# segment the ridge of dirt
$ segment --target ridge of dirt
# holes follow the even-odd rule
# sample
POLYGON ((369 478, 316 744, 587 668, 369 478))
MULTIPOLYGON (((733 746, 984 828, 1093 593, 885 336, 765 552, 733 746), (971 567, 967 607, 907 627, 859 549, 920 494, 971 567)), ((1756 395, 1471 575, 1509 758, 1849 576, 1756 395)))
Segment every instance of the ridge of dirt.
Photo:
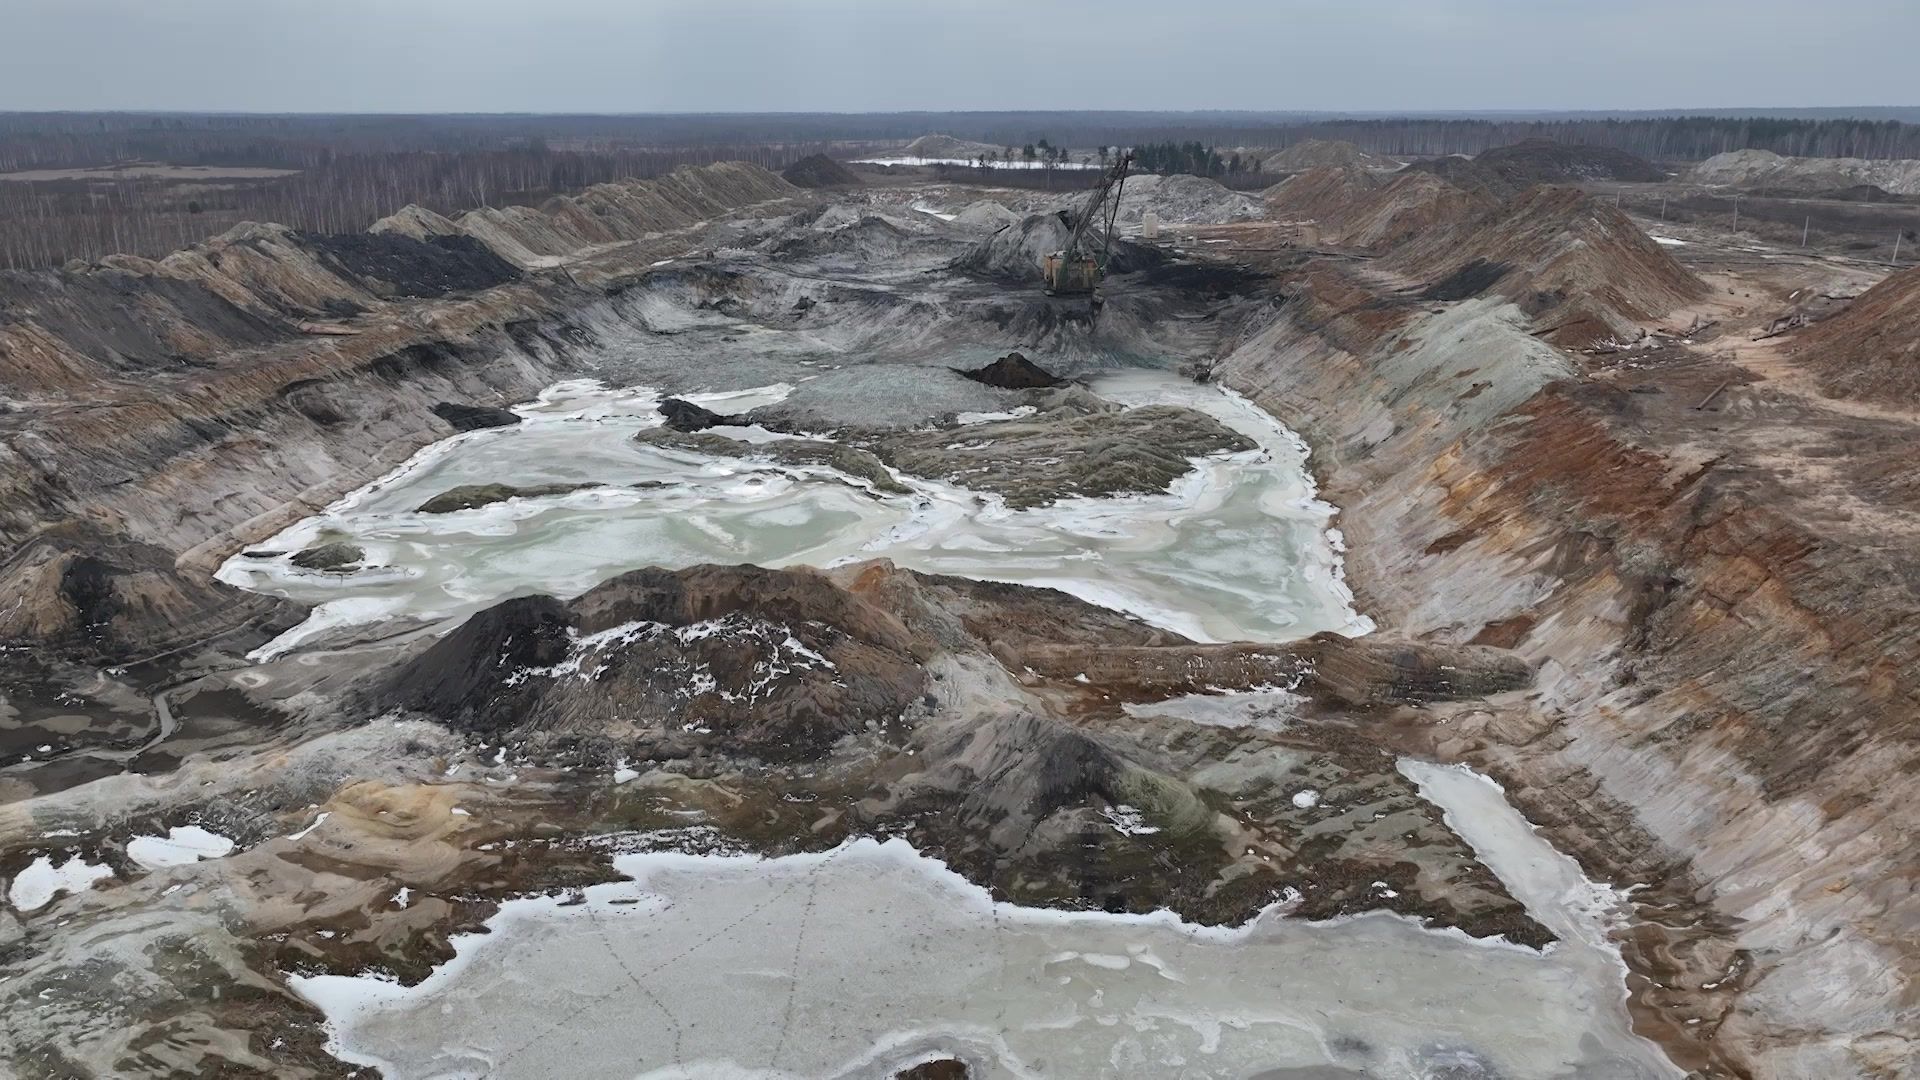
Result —
POLYGON ((1369 173, 1343 165, 1310 170, 1266 191, 1265 196, 1272 214, 1310 219, 1320 242, 1367 248, 1389 248, 1432 231, 1456 226, 1487 212, 1497 204, 1488 196, 1460 188, 1426 172, 1406 172, 1384 182, 1369 173))
POLYGON ((760 166, 739 162, 725 162, 706 166, 677 168, 661 178, 595 185, 576 195, 554 197, 539 207, 481 208, 462 215, 456 223, 461 232, 477 238, 506 259, 526 268, 550 265, 555 258, 572 255, 592 247, 638 238, 650 233, 692 226, 729 208, 795 195, 800 189, 760 166))
POLYGON ((1434 174, 1460 187, 1503 199, 1517 195, 1537 184, 1567 185, 1601 181, 1662 182, 1668 176, 1659 166, 1628 152, 1607 147, 1562 143, 1548 139, 1530 139, 1508 146, 1491 148, 1473 157, 1455 155, 1416 161, 1407 170, 1434 174))
POLYGON ((1288 147, 1265 159, 1262 166, 1266 172, 1295 172, 1324 167, 1348 167, 1377 170, 1390 170, 1399 168, 1399 162, 1366 152, 1349 141, 1308 139, 1288 147))
POLYGON ((1384 187, 1381 181, 1364 170, 1347 164, 1330 164, 1307 169, 1264 190, 1262 196, 1273 211, 1319 218, 1347 213, 1351 207, 1384 187))
POLYGON ((1836 397, 1863 399, 1909 407, 1920 406, 1920 266, 1893 273, 1831 317, 1817 323, 1791 342, 1791 356, 1814 371, 1821 391, 1836 397))
POLYGON ((1573 347, 1638 334, 1641 324, 1706 295, 1706 286, 1616 208, 1601 203, 1573 188, 1542 186, 1531 189, 1487 213, 1444 229, 1430 230, 1394 252, 1387 261, 1397 270, 1428 283, 1435 299, 1464 299, 1491 291, 1514 301, 1535 320, 1535 333, 1556 344, 1573 347))

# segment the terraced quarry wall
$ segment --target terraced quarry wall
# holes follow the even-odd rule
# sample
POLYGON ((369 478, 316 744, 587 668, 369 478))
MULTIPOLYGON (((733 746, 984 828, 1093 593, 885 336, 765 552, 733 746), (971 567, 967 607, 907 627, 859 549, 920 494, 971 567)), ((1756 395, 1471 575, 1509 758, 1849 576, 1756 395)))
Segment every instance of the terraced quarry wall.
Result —
POLYGON ((1577 378, 1564 354, 1537 341, 1513 308, 1470 300, 1436 316, 1327 268, 1282 285, 1292 296, 1271 321, 1221 356, 1212 375, 1294 424, 1311 440, 1352 551, 1347 564, 1361 605, 1391 630, 1422 638, 1507 645, 1541 666, 1541 688, 1524 700, 1442 716, 1419 737, 1488 768, 1535 821, 1605 880, 1640 883, 1635 993, 1640 1019, 1692 1067, 1769 1077, 1898 1075, 1915 1048, 1896 1032, 1913 1029, 1912 840, 1919 821, 1903 786, 1920 738, 1920 698, 1903 672, 1920 668, 1920 611, 1910 550, 1816 527, 1795 509, 1805 495, 1731 454, 1698 449, 1697 385, 1652 374, 1607 386, 1577 378))

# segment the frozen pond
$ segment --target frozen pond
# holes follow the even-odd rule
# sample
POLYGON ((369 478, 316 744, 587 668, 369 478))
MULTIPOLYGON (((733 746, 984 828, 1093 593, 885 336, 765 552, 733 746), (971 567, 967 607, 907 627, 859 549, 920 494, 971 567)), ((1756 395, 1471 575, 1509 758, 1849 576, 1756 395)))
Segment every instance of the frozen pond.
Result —
MULTIPOLYGON (((852 160, 854 164, 870 164, 892 166, 922 166, 941 165, 975 167, 977 160, 967 158, 902 156, 898 157, 876 157, 852 160)), ((1070 160, 1050 163, 1022 158, 993 160, 991 167, 997 169, 1037 170, 1049 168, 1076 170, 1104 169, 1108 166, 1092 162, 1070 160)))
POLYGON ((1319 924, 1288 919, 1277 906, 1241 929, 1195 927, 1171 916, 1062 912, 993 903, 983 891, 900 841, 859 840, 826 853, 774 859, 651 853, 618 857, 615 866, 632 880, 587 888, 583 904, 545 896, 508 902, 485 933, 455 939, 458 956, 412 989, 371 977, 296 977, 294 989, 326 1012, 336 1054, 394 1077, 541 1077, 564 1057, 570 1077, 883 1077, 938 1052, 967 1059, 977 1077, 1413 1077, 1629 1080, 1678 1075, 1628 1028, 1618 955, 1605 942, 1607 892, 1586 882, 1506 804, 1498 788, 1466 771, 1407 762, 1404 767, 1431 800, 1483 824, 1470 838, 1492 869, 1563 940, 1542 953, 1378 914, 1319 924))
MULTIPOLYGON (((220 571, 228 583, 320 605, 309 620, 269 646, 262 656, 284 651, 328 628, 395 617, 461 617, 507 597, 542 591, 571 597, 625 570, 651 565, 677 568, 709 562, 823 566, 881 556, 922 571, 1055 587, 1201 640, 1288 640, 1323 630, 1367 632, 1341 577, 1337 534, 1328 531, 1333 508, 1315 498, 1301 441, 1265 413, 1239 398, 1162 373, 1130 372, 1098 380, 1093 389, 1124 405, 1176 404, 1206 412, 1251 438, 1260 450, 1208 458, 1162 495, 1074 500, 1024 511, 947 483, 899 476, 912 494, 877 496, 863 483, 826 467, 795 467, 639 445, 630 437, 659 423, 659 395, 645 387, 613 391, 591 383, 562 383, 519 411, 522 424, 460 435, 428 447, 403 467, 258 546, 290 552, 327 540, 346 539, 364 549, 368 568, 346 575, 300 570, 287 560, 235 556, 220 571), (451 487, 482 483, 599 485, 564 494, 513 500, 454 513, 423 514, 418 507, 451 487)), ((686 396, 719 412, 737 412, 782 399, 790 388, 780 385, 745 391, 686 396)), ((757 441, 779 437, 756 429, 714 429, 757 441)))

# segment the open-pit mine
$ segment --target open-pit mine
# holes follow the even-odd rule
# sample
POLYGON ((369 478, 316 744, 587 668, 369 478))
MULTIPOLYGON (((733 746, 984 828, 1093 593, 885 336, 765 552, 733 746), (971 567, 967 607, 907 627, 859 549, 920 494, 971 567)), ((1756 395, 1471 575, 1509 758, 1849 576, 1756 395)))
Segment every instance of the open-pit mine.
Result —
POLYGON ((1664 232, 1573 186, 1499 186, 1373 160, 1307 168, 1263 193, 1189 177, 1134 176, 1095 224, 1105 272, 1098 296, 1046 294, 1086 196, 897 176, 803 188, 752 164, 715 164, 454 219, 412 206, 353 236, 248 224, 159 260, 126 256, 0 278, 0 1071, 27 1077, 1027 1077, 1442 1078, 1893 1077, 1912 1074, 1920 1025, 1915 772, 1920 583, 1913 459, 1920 272, 1664 232))

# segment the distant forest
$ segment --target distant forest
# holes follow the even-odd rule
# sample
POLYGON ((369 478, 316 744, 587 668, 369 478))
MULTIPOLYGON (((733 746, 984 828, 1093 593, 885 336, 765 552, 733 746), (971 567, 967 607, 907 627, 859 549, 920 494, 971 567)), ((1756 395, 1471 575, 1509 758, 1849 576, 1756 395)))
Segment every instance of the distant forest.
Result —
POLYGON ((1628 115, 1623 116, 1315 117, 1304 113, 1028 112, 992 113, 569 115, 303 115, 0 113, 0 173, 33 168, 101 165, 130 160, 308 169, 342 156, 407 152, 455 153, 537 147, 598 154, 618 150, 687 150, 699 147, 756 147, 777 155, 795 148, 877 149, 935 131, 998 146, 1021 146, 1045 136, 1069 148, 1168 142, 1277 149, 1311 138, 1348 140, 1371 152, 1409 156, 1472 153, 1534 137, 1614 147, 1658 160, 1698 160, 1727 150, 1757 148, 1790 155, 1920 159, 1920 110, 1859 110, 1874 116, 1628 115))
MULTIPOLYGON (((554 150, 538 144, 510 149, 319 153, 314 163, 291 175, 258 178, 210 176, 107 178, 79 173, 25 182, 0 177, 0 270, 43 267, 119 253, 156 257, 218 234, 243 221, 275 222, 320 232, 357 232, 406 205, 419 204, 440 213, 455 214, 480 206, 537 205, 550 197, 609 181, 658 176, 678 166, 726 160, 750 161, 778 170, 813 151, 808 148, 715 144, 666 149, 554 150)), ((134 159, 212 166, 219 155, 161 154, 134 159)), ((292 160, 271 167, 300 168, 292 160)))
POLYGON ((484 205, 532 204, 603 181, 658 175, 679 165, 742 159, 778 169, 817 151, 848 157, 883 152, 932 131, 1005 147, 1046 140, 1063 147, 1134 146, 1152 158, 1148 169, 1209 173, 1237 186, 1262 182, 1250 172, 1255 154, 1241 154, 1245 174, 1232 169, 1237 150, 1276 150, 1309 138, 1348 140, 1367 150, 1401 157, 1473 152, 1530 138, 1609 146, 1661 161, 1697 160, 1725 150, 1755 147, 1795 155, 1920 158, 1920 112, 1882 109, 1873 115, 1329 117, 1295 113, 1070 112, 592 116, 492 115, 326 115, 0 113, 0 174, 27 173, 32 179, 0 178, 0 269, 42 267, 117 253, 157 256, 251 219, 323 231, 356 231, 411 202, 448 214, 484 205), (159 162, 174 166, 293 170, 285 176, 105 176, 78 171, 131 162, 159 162))

